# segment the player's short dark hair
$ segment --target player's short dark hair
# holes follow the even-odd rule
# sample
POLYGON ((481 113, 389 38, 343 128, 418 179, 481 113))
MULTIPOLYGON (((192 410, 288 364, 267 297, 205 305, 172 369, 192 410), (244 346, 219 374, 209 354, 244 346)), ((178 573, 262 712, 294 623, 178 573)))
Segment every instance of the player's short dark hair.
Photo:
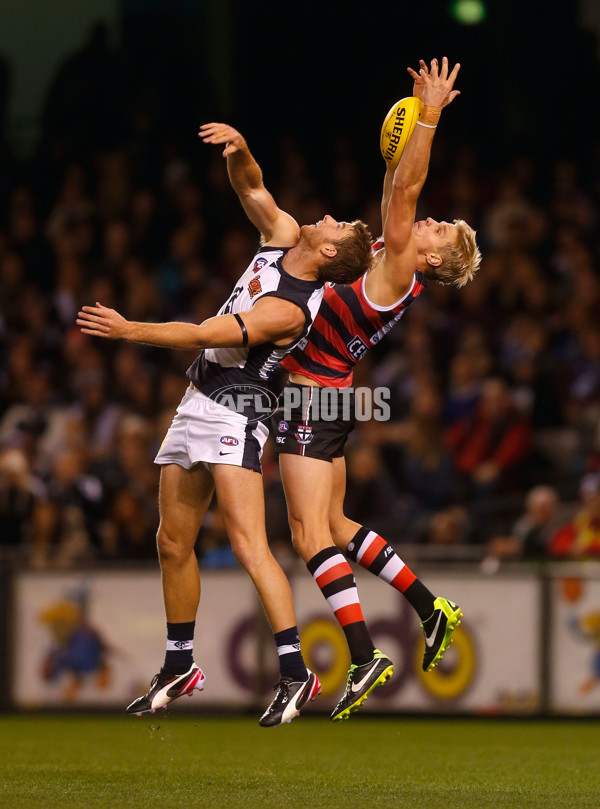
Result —
POLYGON ((323 282, 329 281, 334 283, 351 284, 364 274, 371 267, 372 253, 372 237, 366 224, 360 220, 351 221, 352 230, 339 241, 335 242, 337 252, 334 257, 327 259, 320 265, 318 279, 323 282))

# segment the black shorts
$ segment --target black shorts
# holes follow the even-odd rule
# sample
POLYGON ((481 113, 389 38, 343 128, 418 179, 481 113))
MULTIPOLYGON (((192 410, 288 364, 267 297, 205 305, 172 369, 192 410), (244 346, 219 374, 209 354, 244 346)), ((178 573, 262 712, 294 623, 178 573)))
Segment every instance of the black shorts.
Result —
POLYGON ((288 383, 281 397, 282 406, 274 415, 272 420, 275 450, 279 454, 284 453, 304 456, 331 462, 334 458, 343 457, 345 445, 349 435, 355 426, 355 405, 353 389, 349 388, 342 392, 333 388, 322 388, 288 383), (295 399, 300 400, 300 404, 292 406, 286 405, 286 390, 288 394, 294 388, 296 392, 295 399))

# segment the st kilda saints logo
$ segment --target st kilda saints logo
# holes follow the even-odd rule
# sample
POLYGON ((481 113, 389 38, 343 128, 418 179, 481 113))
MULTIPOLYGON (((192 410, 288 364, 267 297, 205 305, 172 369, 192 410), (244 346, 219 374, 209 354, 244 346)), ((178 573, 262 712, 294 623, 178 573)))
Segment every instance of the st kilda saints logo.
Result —
POLYGON ((299 444, 306 445, 310 443, 314 437, 311 426, 304 425, 300 425, 295 433, 295 437, 299 444))

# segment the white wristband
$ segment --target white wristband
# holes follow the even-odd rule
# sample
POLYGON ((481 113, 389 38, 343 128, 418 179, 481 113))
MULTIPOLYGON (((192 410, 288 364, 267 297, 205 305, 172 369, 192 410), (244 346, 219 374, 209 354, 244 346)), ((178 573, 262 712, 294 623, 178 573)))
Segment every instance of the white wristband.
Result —
POLYGON ((420 121, 417 121, 417 125, 420 125, 427 128, 431 128, 433 129, 437 128, 437 125, 429 125, 424 123, 420 121))

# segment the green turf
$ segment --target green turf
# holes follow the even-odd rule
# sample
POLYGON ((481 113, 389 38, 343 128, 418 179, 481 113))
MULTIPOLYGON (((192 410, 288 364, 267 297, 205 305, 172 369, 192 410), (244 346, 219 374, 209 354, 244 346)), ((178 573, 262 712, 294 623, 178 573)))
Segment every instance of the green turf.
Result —
POLYGON ((17 809, 175 809, 191 807, 240 809, 292 807, 299 809, 399 807, 422 809, 487 809, 505 807, 546 809, 600 807, 600 727, 597 723, 392 719, 374 719, 360 714, 336 726, 323 717, 304 717, 277 729, 261 729, 254 719, 209 718, 173 713, 160 719, 101 717, 0 717, 0 806, 17 809))

